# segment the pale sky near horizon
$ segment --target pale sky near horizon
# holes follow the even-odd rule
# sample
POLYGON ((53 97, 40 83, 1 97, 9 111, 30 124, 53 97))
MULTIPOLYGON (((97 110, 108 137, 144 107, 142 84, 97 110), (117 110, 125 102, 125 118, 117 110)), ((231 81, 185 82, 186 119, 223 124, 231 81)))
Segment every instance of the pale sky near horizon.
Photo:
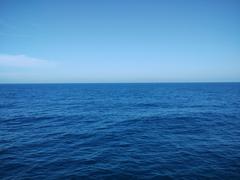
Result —
POLYGON ((236 0, 129 0, 40 0, 0 0, 0 83, 14 83, 85 82, 240 82, 240 1, 236 0))

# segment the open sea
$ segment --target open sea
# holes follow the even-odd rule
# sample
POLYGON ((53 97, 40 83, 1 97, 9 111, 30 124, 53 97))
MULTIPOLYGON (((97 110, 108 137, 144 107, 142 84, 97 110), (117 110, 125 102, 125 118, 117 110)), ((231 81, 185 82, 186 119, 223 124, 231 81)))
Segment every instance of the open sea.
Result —
POLYGON ((152 84, 11 84, 0 85, 0 179, 118 179, 240 179, 240 83, 154 83, 152 84))

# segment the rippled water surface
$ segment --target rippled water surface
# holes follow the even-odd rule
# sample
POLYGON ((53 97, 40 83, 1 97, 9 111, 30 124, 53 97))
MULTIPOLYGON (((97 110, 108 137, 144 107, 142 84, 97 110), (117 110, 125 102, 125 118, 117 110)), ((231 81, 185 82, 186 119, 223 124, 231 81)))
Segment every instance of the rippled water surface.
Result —
POLYGON ((228 179, 240 179, 240 84, 235 83, 218 84, 213 84, 72 84, 0 85, 0 179, 78 179, 82 178, 97 179, 101 178, 116 179, 149 179, 153 178, 160 179, 178 179, 182 178, 191 179, 219 178, 228 179))

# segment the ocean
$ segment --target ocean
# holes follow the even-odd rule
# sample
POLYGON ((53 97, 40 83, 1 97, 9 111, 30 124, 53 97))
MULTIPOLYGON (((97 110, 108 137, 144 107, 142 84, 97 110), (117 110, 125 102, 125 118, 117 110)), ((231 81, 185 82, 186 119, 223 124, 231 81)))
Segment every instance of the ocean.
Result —
POLYGON ((128 84, 121 84, 0 84, 0 179, 240 179, 240 83, 156 83, 146 84, 142 83, 128 84))

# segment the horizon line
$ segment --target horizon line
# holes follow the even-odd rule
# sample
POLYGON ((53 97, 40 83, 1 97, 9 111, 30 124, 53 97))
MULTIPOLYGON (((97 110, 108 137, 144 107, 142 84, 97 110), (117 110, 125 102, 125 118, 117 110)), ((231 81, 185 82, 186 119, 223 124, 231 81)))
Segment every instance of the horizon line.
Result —
POLYGON ((25 84, 205 84, 203 83, 208 84, 215 83, 213 84, 222 83, 240 83, 240 81, 194 81, 188 82, 183 81, 179 82, 3 82, 5 83, 0 82, 0 85, 11 85, 20 84, 18 85, 25 84))

